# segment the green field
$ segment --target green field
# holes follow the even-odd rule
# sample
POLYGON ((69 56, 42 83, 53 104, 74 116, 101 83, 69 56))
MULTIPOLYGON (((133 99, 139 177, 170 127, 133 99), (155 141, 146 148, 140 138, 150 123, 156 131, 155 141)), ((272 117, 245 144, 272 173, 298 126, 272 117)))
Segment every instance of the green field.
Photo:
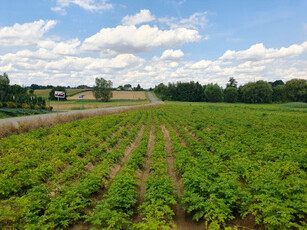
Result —
POLYGON ((0 228, 9 229, 88 229, 94 227, 98 229, 271 229, 306 229, 307 203, 307 128, 307 110, 304 106, 280 105, 262 105, 167 102, 159 107, 81 120, 29 132, 0 139, 0 228))

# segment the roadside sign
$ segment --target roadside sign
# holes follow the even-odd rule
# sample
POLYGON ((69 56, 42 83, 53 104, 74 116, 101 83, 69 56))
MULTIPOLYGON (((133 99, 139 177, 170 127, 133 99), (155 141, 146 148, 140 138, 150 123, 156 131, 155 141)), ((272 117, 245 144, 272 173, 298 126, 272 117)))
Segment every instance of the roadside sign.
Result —
POLYGON ((63 91, 55 91, 55 95, 54 96, 58 98, 65 98, 65 92, 63 91))

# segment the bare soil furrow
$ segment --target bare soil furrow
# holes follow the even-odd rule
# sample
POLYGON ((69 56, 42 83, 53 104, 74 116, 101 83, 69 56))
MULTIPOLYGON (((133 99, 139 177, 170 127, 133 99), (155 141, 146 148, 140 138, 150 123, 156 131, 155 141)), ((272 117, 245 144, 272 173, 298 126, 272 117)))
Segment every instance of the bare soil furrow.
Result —
MULTIPOLYGON (((165 142, 165 149, 167 154, 168 172, 172 179, 175 188, 179 196, 179 197, 183 195, 184 190, 181 179, 175 169, 175 159, 173 155, 173 150, 171 140, 169 133, 169 132, 163 124, 161 125, 164 136, 165 142)), ((204 229, 204 223, 197 223, 192 220, 192 216, 186 213, 182 207, 181 206, 179 200, 177 204, 178 205, 175 205, 173 209, 175 214, 174 218, 174 222, 176 227, 176 229, 183 230, 193 230, 204 229)))
MULTIPOLYGON (((154 149, 155 143, 155 127, 156 126, 152 125, 150 133, 149 138, 146 156, 145 157, 145 162, 142 169, 137 171, 137 175, 139 178, 138 188, 139 196, 138 201, 136 206, 139 207, 144 201, 144 196, 146 192, 145 186, 147 178, 149 178, 150 174, 151 156, 152 153, 154 149)), ((141 220, 141 215, 139 214, 135 214, 137 215, 133 218, 134 220, 134 222, 140 222, 141 220)))

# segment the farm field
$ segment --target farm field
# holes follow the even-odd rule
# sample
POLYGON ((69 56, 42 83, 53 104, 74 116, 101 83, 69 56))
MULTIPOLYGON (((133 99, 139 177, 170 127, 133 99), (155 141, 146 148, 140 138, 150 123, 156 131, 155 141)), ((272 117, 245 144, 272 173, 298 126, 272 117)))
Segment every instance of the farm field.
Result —
MULTIPOLYGON (((149 103, 149 100, 112 100, 109 102, 104 102, 93 100, 84 100, 84 108, 87 109, 103 108, 112 107, 123 106, 140 105, 149 103)), ((82 108, 82 100, 68 100, 66 101, 60 101, 59 108, 59 110, 81 110, 82 108)), ((58 106, 57 101, 51 101, 50 104, 53 108, 55 110, 57 110, 58 106)))
MULTIPOLYGON (((145 92, 143 91, 112 91, 113 95, 114 96, 110 99, 113 100, 144 100, 146 99, 145 92)), ((95 98, 93 95, 92 91, 88 91, 86 92, 80 93, 68 98, 69 99, 71 99, 80 100, 79 96, 81 95, 85 95, 84 98, 86 99, 90 99, 95 100, 95 98)))
MULTIPOLYGON (((36 89, 38 90, 34 90, 34 94, 37 94, 35 95, 40 96, 46 99, 49 97, 49 91, 50 93, 51 89, 36 89)), ((88 91, 89 90, 81 89, 66 89, 67 93, 67 95, 68 97, 77 94, 88 91)))
POLYGON ((10 229, 142 229, 306 229, 307 205, 307 126, 307 110, 304 106, 227 104, 167 102, 161 106, 113 115, 91 118, 54 126, 0 139, 0 228, 10 229))

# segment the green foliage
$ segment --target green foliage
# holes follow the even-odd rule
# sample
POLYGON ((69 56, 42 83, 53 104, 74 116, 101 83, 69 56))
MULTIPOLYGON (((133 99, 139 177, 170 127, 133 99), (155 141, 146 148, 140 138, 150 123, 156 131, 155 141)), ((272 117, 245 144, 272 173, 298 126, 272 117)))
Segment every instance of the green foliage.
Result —
POLYGON ((286 82, 285 86, 285 90, 287 95, 287 97, 290 101, 294 101, 307 102, 307 80, 301 79, 293 79, 291 80, 286 82))
POLYGON ((207 85, 204 92, 206 100, 210 102, 222 102, 223 100, 223 92, 221 88, 216 84, 211 84, 207 85))
POLYGON ((101 100, 107 102, 110 100, 113 95, 112 94, 112 87, 113 83, 109 80, 108 81, 103 78, 96 78, 95 83, 96 81, 96 84, 93 89, 93 93, 94 97, 98 100, 101 100))
POLYGON ((242 100, 247 103, 270 103, 272 99, 272 89, 271 85, 264 81, 258 81, 256 82, 251 82, 244 85, 242 89, 242 100))
POLYGON ((277 86, 272 88, 273 91, 272 96, 272 101, 275 102, 283 102, 287 101, 287 96, 286 92, 285 87, 284 85, 279 85, 277 86))
POLYGON ((238 92, 237 88, 229 86, 224 90, 224 98, 225 102, 232 103, 233 103, 237 102, 238 98, 238 92))

